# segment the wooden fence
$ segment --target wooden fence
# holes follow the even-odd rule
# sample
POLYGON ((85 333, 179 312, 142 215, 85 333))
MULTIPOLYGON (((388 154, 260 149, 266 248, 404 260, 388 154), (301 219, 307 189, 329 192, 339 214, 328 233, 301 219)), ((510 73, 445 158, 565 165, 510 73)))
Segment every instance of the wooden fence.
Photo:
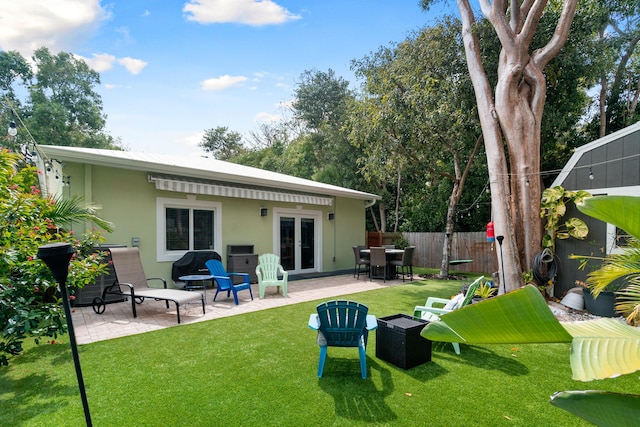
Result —
MULTIPOLYGON (((452 238, 450 260, 472 259, 470 263, 449 266, 451 271, 491 273, 498 270, 498 257, 495 252, 500 250, 497 242, 487 242, 485 232, 468 232, 464 233, 453 233, 452 238)), ((445 234, 441 233, 383 233, 369 232, 367 240, 368 247, 386 244, 391 244, 401 236, 408 241, 410 245, 416 247, 414 254, 414 266, 440 268, 445 234)))

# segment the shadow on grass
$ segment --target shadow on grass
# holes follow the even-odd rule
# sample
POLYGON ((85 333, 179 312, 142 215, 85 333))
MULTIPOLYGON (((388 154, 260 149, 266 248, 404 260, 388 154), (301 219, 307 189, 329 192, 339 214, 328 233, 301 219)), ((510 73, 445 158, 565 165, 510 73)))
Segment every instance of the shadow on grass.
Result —
POLYGON ((356 421, 383 423, 396 420, 397 416, 385 402, 385 398, 391 394, 395 388, 391 373, 386 367, 382 366, 374 359, 367 357, 368 378, 363 380, 360 374, 359 361, 357 357, 353 359, 328 357, 325 366, 323 377, 318 379, 319 386, 322 390, 333 397, 336 416, 356 421), (371 376, 375 376, 375 381, 371 376))
POLYGON ((0 424, 7 425, 19 425, 25 422, 30 418, 51 412, 57 411, 68 402, 67 396, 79 395, 79 391, 77 386, 60 385, 60 377, 72 374, 71 359, 71 353, 68 344, 57 345, 41 344, 40 346, 26 350, 21 354, 19 367, 15 368, 12 364, 0 369, 0 414, 19 414, 20 419, 10 419, 4 418, 0 424), (28 373, 32 364, 39 364, 43 358, 47 358, 49 366, 56 367, 56 372, 46 373, 28 373), (16 376, 9 372, 13 369, 20 369, 16 376))
POLYGON ((443 350, 442 344, 447 346, 443 351, 438 353, 438 357, 449 362, 457 362, 470 367, 491 371, 498 371, 511 376, 522 376, 530 373, 529 369, 523 364, 511 357, 500 356, 486 347, 482 347, 467 345, 461 345, 461 354, 456 356, 450 343, 438 343, 433 347, 443 350))

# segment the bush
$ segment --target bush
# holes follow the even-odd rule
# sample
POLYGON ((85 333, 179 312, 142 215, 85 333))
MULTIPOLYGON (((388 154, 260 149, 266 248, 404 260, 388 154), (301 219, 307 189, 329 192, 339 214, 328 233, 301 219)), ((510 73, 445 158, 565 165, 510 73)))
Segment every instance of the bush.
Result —
POLYGON ((91 231, 79 238, 71 231, 64 230, 60 225, 77 217, 87 218, 93 212, 79 207, 71 210, 66 203, 64 212, 60 211, 55 200, 42 196, 38 182, 38 171, 32 166, 25 164, 21 156, 2 149, 0 153, 0 250, 3 255, 0 259, 0 323, 2 330, 0 341, 0 366, 7 365, 10 357, 21 353, 23 340, 33 336, 37 344, 42 337, 55 337, 66 332, 66 324, 63 310, 55 281, 46 265, 36 258, 38 247, 51 242, 66 242, 72 244, 76 252, 71 260, 68 282, 69 286, 80 288, 92 282, 106 270, 107 265, 101 262, 102 254, 93 250, 94 246, 104 240, 97 231, 91 231))

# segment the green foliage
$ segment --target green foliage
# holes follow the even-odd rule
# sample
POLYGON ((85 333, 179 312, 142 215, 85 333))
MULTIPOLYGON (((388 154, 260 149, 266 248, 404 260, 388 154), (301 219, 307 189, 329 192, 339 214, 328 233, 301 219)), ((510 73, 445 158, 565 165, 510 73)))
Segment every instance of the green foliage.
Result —
POLYGON ((3 255, 0 259, 0 324, 3 328, 0 340, 0 365, 7 365, 10 356, 21 354, 23 340, 30 335, 38 341, 42 337, 56 337, 67 330, 55 282, 47 266, 35 257, 39 246, 52 242, 70 242, 76 252, 70 263, 68 286, 80 288, 94 281, 97 276, 105 271, 106 264, 101 263, 102 254, 94 252, 94 246, 102 241, 101 235, 92 231, 79 238, 70 232, 60 228, 57 220, 72 219, 71 211, 91 218, 82 208, 70 210, 68 204, 64 211, 58 211, 58 206, 54 200, 42 197, 37 185, 37 173, 33 166, 18 167, 20 157, 3 149, 0 153, 0 251, 3 255))
POLYGON ((489 298, 495 295, 497 291, 497 288, 492 286, 490 282, 486 280, 483 280, 479 285, 474 295, 479 297, 482 298, 489 298))
MULTIPOLYGON (((640 369, 640 353, 636 350, 640 344, 640 331, 613 319, 604 318, 592 321, 560 323, 549 309, 536 286, 528 285, 523 288, 480 303, 471 305, 441 316, 440 321, 429 323, 421 333, 425 338, 435 341, 454 342, 473 344, 507 343, 514 344, 572 342, 570 362, 574 380, 589 381, 596 379, 614 378, 620 375, 630 374, 640 369)), ((594 405, 598 405, 605 414, 597 419, 603 420, 601 425, 620 426, 618 413, 622 412, 627 416, 632 408, 637 405, 638 397, 631 398, 625 394, 614 394, 585 391, 563 395, 562 400, 567 398, 573 402, 565 401, 558 405, 579 416, 589 419, 586 415, 594 405), (611 405, 604 405, 612 399, 618 403, 611 405), (586 400, 582 399, 585 393, 592 396, 586 400)), ((632 424, 636 419, 628 419, 632 424)))
POLYGON ((14 150, 36 141, 41 144, 113 149, 120 149, 120 142, 112 137, 105 131, 106 117, 102 111, 102 99, 95 89, 100 83, 100 76, 83 61, 69 53, 61 52, 54 56, 47 48, 43 47, 36 50, 32 58, 33 70, 22 56, 16 52, 0 52, 0 94, 3 98, 6 110, 0 113, 0 117, 7 119, 12 113, 18 115, 24 120, 15 120, 18 127, 18 137, 11 140, 4 141, 2 145, 14 150), (28 127, 29 133, 20 128, 23 124, 28 127))
POLYGON ((601 292, 612 289, 619 292, 616 298, 616 310, 627 317, 627 323, 637 324, 640 320, 640 220, 638 213, 640 206, 640 197, 628 196, 597 196, 584 199, 576 205, 580 211, 592 217, 614 225, 628 233, 631 237, 621 251, 610 253, 604 257, 592 257, 576 255, 571 255, 570 258, 583 260, 582 266, 586 265, 586 261, 591 260, 602 261, 602 266, 588 274, 586 282, 595 297, 601 292))
POLYGON ((568 219, 562 224, 567 208, 567 203, 579 203, 586 197, 590 197, 589 193, 583 190, 573 191, 566 190, 560 186, 544 189, 542 195, 540 216, 544 221, 544 228, 546 233, 543 237, 542 244, 543 248, 548 248, 555 252, 555 241, 558 239, 567 239, 571 237, 582 240, 588 235, 588 226, 581 219, 573 217, 568 219))
POLYGON ((233 158, 242 154, 245 150, 242 144, 242 136, 237 132, 229 131, 228 127, 219 126, 211 129, 207 129, 202 139, 198 145, 207 152, 212 153, 215 158, 221 160, 228 160, 233 158))

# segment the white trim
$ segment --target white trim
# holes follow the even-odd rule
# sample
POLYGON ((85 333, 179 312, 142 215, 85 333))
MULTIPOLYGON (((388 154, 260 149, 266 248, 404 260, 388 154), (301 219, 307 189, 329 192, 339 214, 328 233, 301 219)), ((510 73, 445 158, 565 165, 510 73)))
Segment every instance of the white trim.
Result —
POLYGON ((576 148, 573 155, 565 165, 562 170, 553 182, 551 187, 560 186, 562 185, 567 177, 584 154, 593 150, 599 147, 607 144, 639 130, 640 130, 640 121, 635 124, 627 127, 596 140, 576 148))
POLYGON ((277 208, 273 208, 273 253, 280 255, 280 218, 283 216, 290 216, 296 218, 312 218, 317 225, 314 229, 314 262, 315 268, 302 270, 291 270, 290 272, 294 274, 316 272, 322 272, 323 254, 323 218, 322 211, 302 209, 299 205, 297 209, 277 208))
POLYGON ((221 253, 222 243, 222 204, 218 202, 196 200, 195 195, 187 195, 187 199, 160 198, 156 198, 156 210, 157 262, 175 261, 181 258, 187 251, 165 251, 166 243, 166 226, 165 207, 171 207, 212 210, 215 212, 214 235, 214 247, 211 249, 221 253))
POLYGON ((227 183, 234 185, 259 186, 285 192, 297 192, 349 198, 362 200, 366 203, 381 199, 380 196, 368 193, 260 169, 214 159, 146 153, 138 153, 127 151, 96 149, 80 147, 52 146, 37 146, 49 158, 56 158, 63 162, 70 163, 84 163, 113 168, 140 171, 152 174, 186 177, 196 180, 201 179, 227 183))

